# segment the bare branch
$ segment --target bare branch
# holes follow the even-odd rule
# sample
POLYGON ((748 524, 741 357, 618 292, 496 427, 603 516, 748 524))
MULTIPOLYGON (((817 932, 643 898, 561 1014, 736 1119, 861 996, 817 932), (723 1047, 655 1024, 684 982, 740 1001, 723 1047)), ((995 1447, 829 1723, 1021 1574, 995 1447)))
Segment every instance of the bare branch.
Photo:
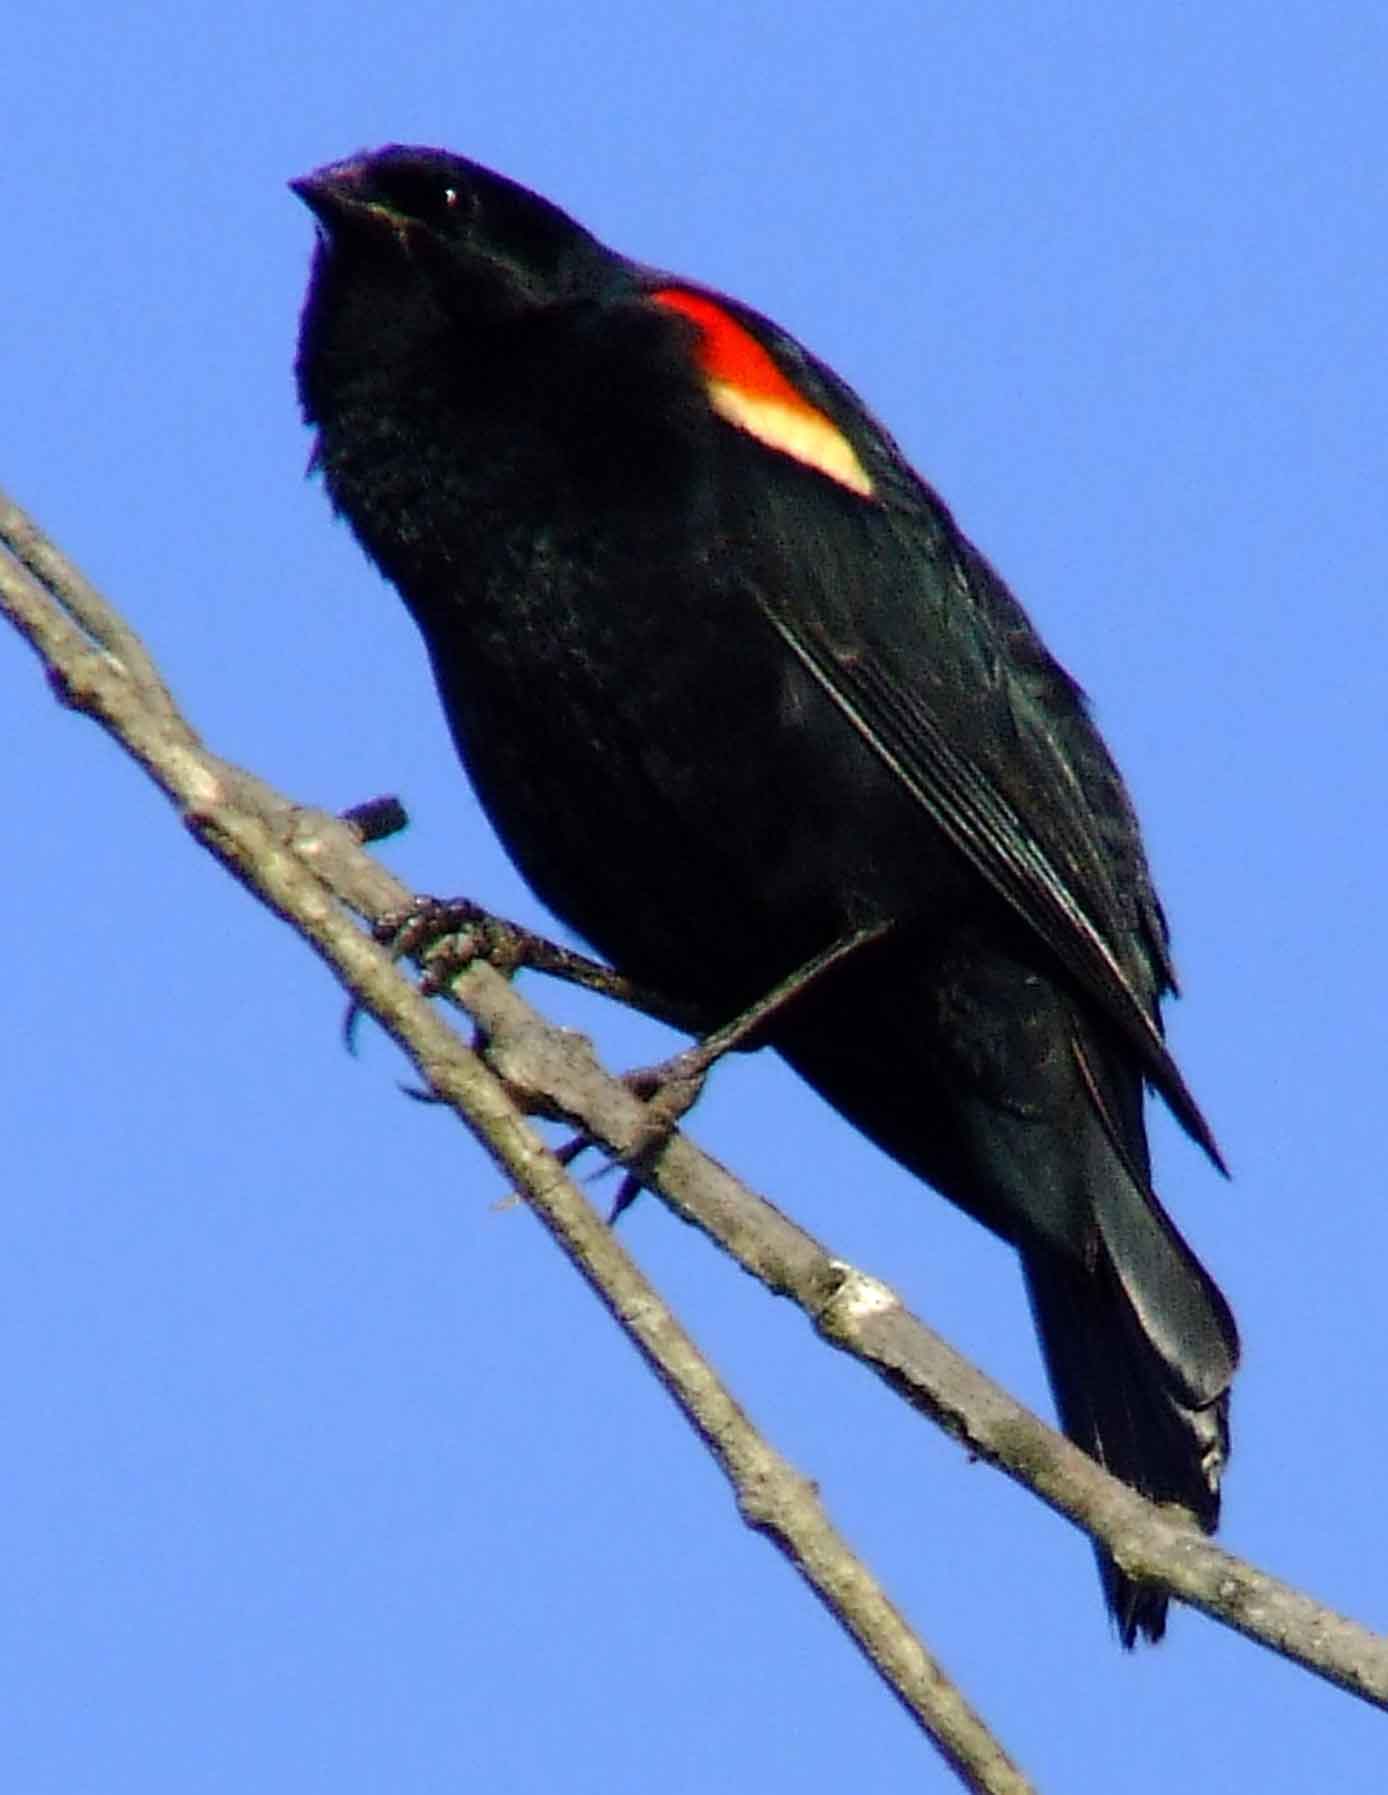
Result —
MULTIPOLYGON (((847 1632, 969 1788, 995 1795, 1027 1795, 1033 1788, 828 1520, 814 1488, 765 1442, 672 1313, 525 1118, 496 1072, 465 1045, 378 945, 346 915, 324 874, 345 868, 341 883, 354 906, 376 874, 349 825, 298 810, 258 781, 208 754, 178 715, 141 645, 11 502, 0 493, 0 541, 17 559, 0 559, 0 604, 44 659, 68 703, 95 717, 147 770, 176 805, 197 838, 272 910, 289 921, 410 1057, 430 1091, 454 1108, 526 1200, 666 1388, 729 1478, 744 1520, 776 1545, 847 1632)), ((477 966, 461 977, 480 976, 509 996, 509 989, 491 967, 477 966)), ((520 1029, 563 1041, 531 1012, 520 1029)))
MULTIPOLYGON (((1222 1549, 1178 1511, 1153 1505, 1032 1414, 907 1310, 889 1286, 844 1263, 771 1204, 755 1194, 679 1135, 643 1166, 643 1176, 675 1213, 704 1232, 773 1293, 792 1297, 824 1338, 872 1368, 918 1409, 1110 1550, 1125 1573, 1143 1579, 1376 1706, 1388 1708, 1388 1641, 1222 1549)), ((488 1036, 487 1057, 510 1086, 543 1110, 559 1109, 619 1158, 643 1141, 644 1105, 596 1064, 586 1040, 537 1022, 528 1005, 488 966, 476 966, 455 981, 457 995, 488 1036)))

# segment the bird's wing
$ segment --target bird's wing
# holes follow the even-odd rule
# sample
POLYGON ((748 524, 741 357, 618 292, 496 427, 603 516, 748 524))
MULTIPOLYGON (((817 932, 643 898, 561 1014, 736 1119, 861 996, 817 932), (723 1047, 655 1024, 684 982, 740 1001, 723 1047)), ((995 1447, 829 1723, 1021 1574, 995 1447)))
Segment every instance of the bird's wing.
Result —
POLYGON ((1134 1050, 1145 1074, 1217 1165, 1223 1166, 1214 1138, 1161 1037, 1157 999, 1174 985, 1162 919, 1128 798, 1077 687, 1047 653, 1012 595, 853 392, 793 339, 760 314, 720 296, 645 274, 647 295, 686 322, 713 411, 741 443, 726 491, 726 528, 743 540, 737 562, 767 623, 864 744, 988 885, 1034 933, 1134 1050), (777 457, 800 464, 800 482, 772 469, 777 457), (792 585, 784 577, 788 562, 802 572, 792 585))
MULTIPOLYGON (((1211 1132, 1158 1031, 1152 1001, 1163 972, 1154 966, 1147 990, 1141 988, 1113 939, 1121 914, 1102 828, 1061 741, 1033 715, 1034 703, 1008 668, 995 665, 991 682, 960 684, 942 705, 936 696, 950 688, 949 667, 940 665, 940 648, 958 635, 961 624, 921 639, 917 655, 911 655, 898 622, 883 632, 869 629, 845 651, 840 628, 825 629, 803 603, 759 587, 755 597, 767 621, 847 722, 969 864, 1030 928, 1134 1048, 1151 1083, 1161 1092, 1182 1124, 1218 1165, 1222 1162, 1211 1132), (933 657, 929 680, 917 676, 926 655, 933 657), (1033 789, 1032 803, 1019 802, 1019 786, 1033 789), (1006 755, 1011 777, 1000 777, 997 761, 1006 755)), ((962 619, 965 632, 978 627, 978 615, 962 619)), ((960 606, 974 603, 963 579, 960 606)))

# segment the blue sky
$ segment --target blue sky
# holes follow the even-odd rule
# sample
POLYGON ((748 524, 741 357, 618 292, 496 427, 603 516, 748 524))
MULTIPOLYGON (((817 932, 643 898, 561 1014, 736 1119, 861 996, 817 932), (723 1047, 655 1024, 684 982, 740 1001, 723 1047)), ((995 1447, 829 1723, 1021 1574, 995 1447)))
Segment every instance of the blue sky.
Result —
MULTIPOLYGON (((211 746, 329 808, 396 790, 415 821, 384 853, 405 879, 543 921, 494 846, 452 758, 410 623, 308 481, 289 371, 312 228, 284 181, 328 159, 390 139, 449 144, 543 190, 624 251, 730 290, 792 327, 881 413, 1088 688, 1139 802, 1186 985, 1172 1038, 1237 1174, 1224 1187, 1161 1116, 1153 1119, 1161 1189, 1234 1302, 1244 1333, 1226 1543, 1377 1627, 1388 1627, 1383 1283, 1385 618, 1382 116, 1388 17, 1378 6, 808 5, 501 4, 334 8, 256 1, 193 22, 185 8, 48 1, 7 26, 6 273, 0 296, 7 485, 130 613, 211 746)), ((0 1516, 0 1775, 13 1795, 627 1789, 952 1787, 948 1775, 773 1553, 739 1527, 724 1487, 649 1376, 455 1123, 400 1098, 401 1062, 371 1029, 355 1062, 338 1047, 339 995, 314 960, 199 853, 143 778, 49 696, 25 649, 0 643, 0 782, 8 840, 0 1411, 8 1467, 0 1516)), ((771 1438, 820 1483, 831 1512, 1044 1789, 1224 1789, 1372 1791, 1382 1787, 1382 1720, 1190 1613, 1160 1650, 1125 1660, 1107 1634, 1085 1542, 915 1419, 649 1201, 624 1234, 771 1438)), ((758 1056, 723 1068, 691 1132, 1033 1403, 1046 1396, 1011 1257, 881 1158, 777 1065, 758 1056)), ((537 984, 542 1003, 592 1030, 615 1065, 651 1058, 655 1032, 537 984)))

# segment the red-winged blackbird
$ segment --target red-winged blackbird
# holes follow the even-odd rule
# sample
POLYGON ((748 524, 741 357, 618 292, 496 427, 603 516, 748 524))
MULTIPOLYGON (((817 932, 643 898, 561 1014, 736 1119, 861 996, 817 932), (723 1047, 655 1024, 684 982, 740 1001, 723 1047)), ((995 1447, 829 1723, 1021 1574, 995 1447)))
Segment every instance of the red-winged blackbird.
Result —
MULTIPOLYGON (((292 185, 320 223, 296 372, 329 495, 421 628, 457 748, 498 832, 541 900, 617 965, 719 1026, 854 929, 891 924, 773 1018, 770 1043, 858 1129, 1018 1249, 1063 1426, 1081 1447, 1152 1499, 1177 1502, 1214 1528, 1238 1338, 1228 1308, 1153 1194, 1142 1108, 1149 1083, 1218 1164, 1213 1137, 1162 1042, 1158 1000, 1175 988, 1165 926, 1126 792, 1075 683, 1046 651, 1011 594, 854 393, 783 331, 745 305, 617 256, 552 204, 490 171, 435 150, 395 147, 328 167, 292 185)), ((1125 1643, 1163 1632, 1165 1598, 1126 1579, 1100 1554, 1105 1591, 1125 1643)))

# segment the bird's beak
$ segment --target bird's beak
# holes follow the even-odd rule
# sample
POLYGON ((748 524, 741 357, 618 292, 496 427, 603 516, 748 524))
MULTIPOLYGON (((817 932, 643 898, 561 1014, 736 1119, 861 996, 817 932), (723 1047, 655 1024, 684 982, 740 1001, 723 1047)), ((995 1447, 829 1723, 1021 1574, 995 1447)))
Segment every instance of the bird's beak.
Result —
POLYGON ((387 207, 363 197, 361 191, 362 164, 350 160, 332 164, 289 182, 289 187, 309 208, 330 238, 346 232, 387 232, 398 239, 403 237, 405 221, 387 207))

